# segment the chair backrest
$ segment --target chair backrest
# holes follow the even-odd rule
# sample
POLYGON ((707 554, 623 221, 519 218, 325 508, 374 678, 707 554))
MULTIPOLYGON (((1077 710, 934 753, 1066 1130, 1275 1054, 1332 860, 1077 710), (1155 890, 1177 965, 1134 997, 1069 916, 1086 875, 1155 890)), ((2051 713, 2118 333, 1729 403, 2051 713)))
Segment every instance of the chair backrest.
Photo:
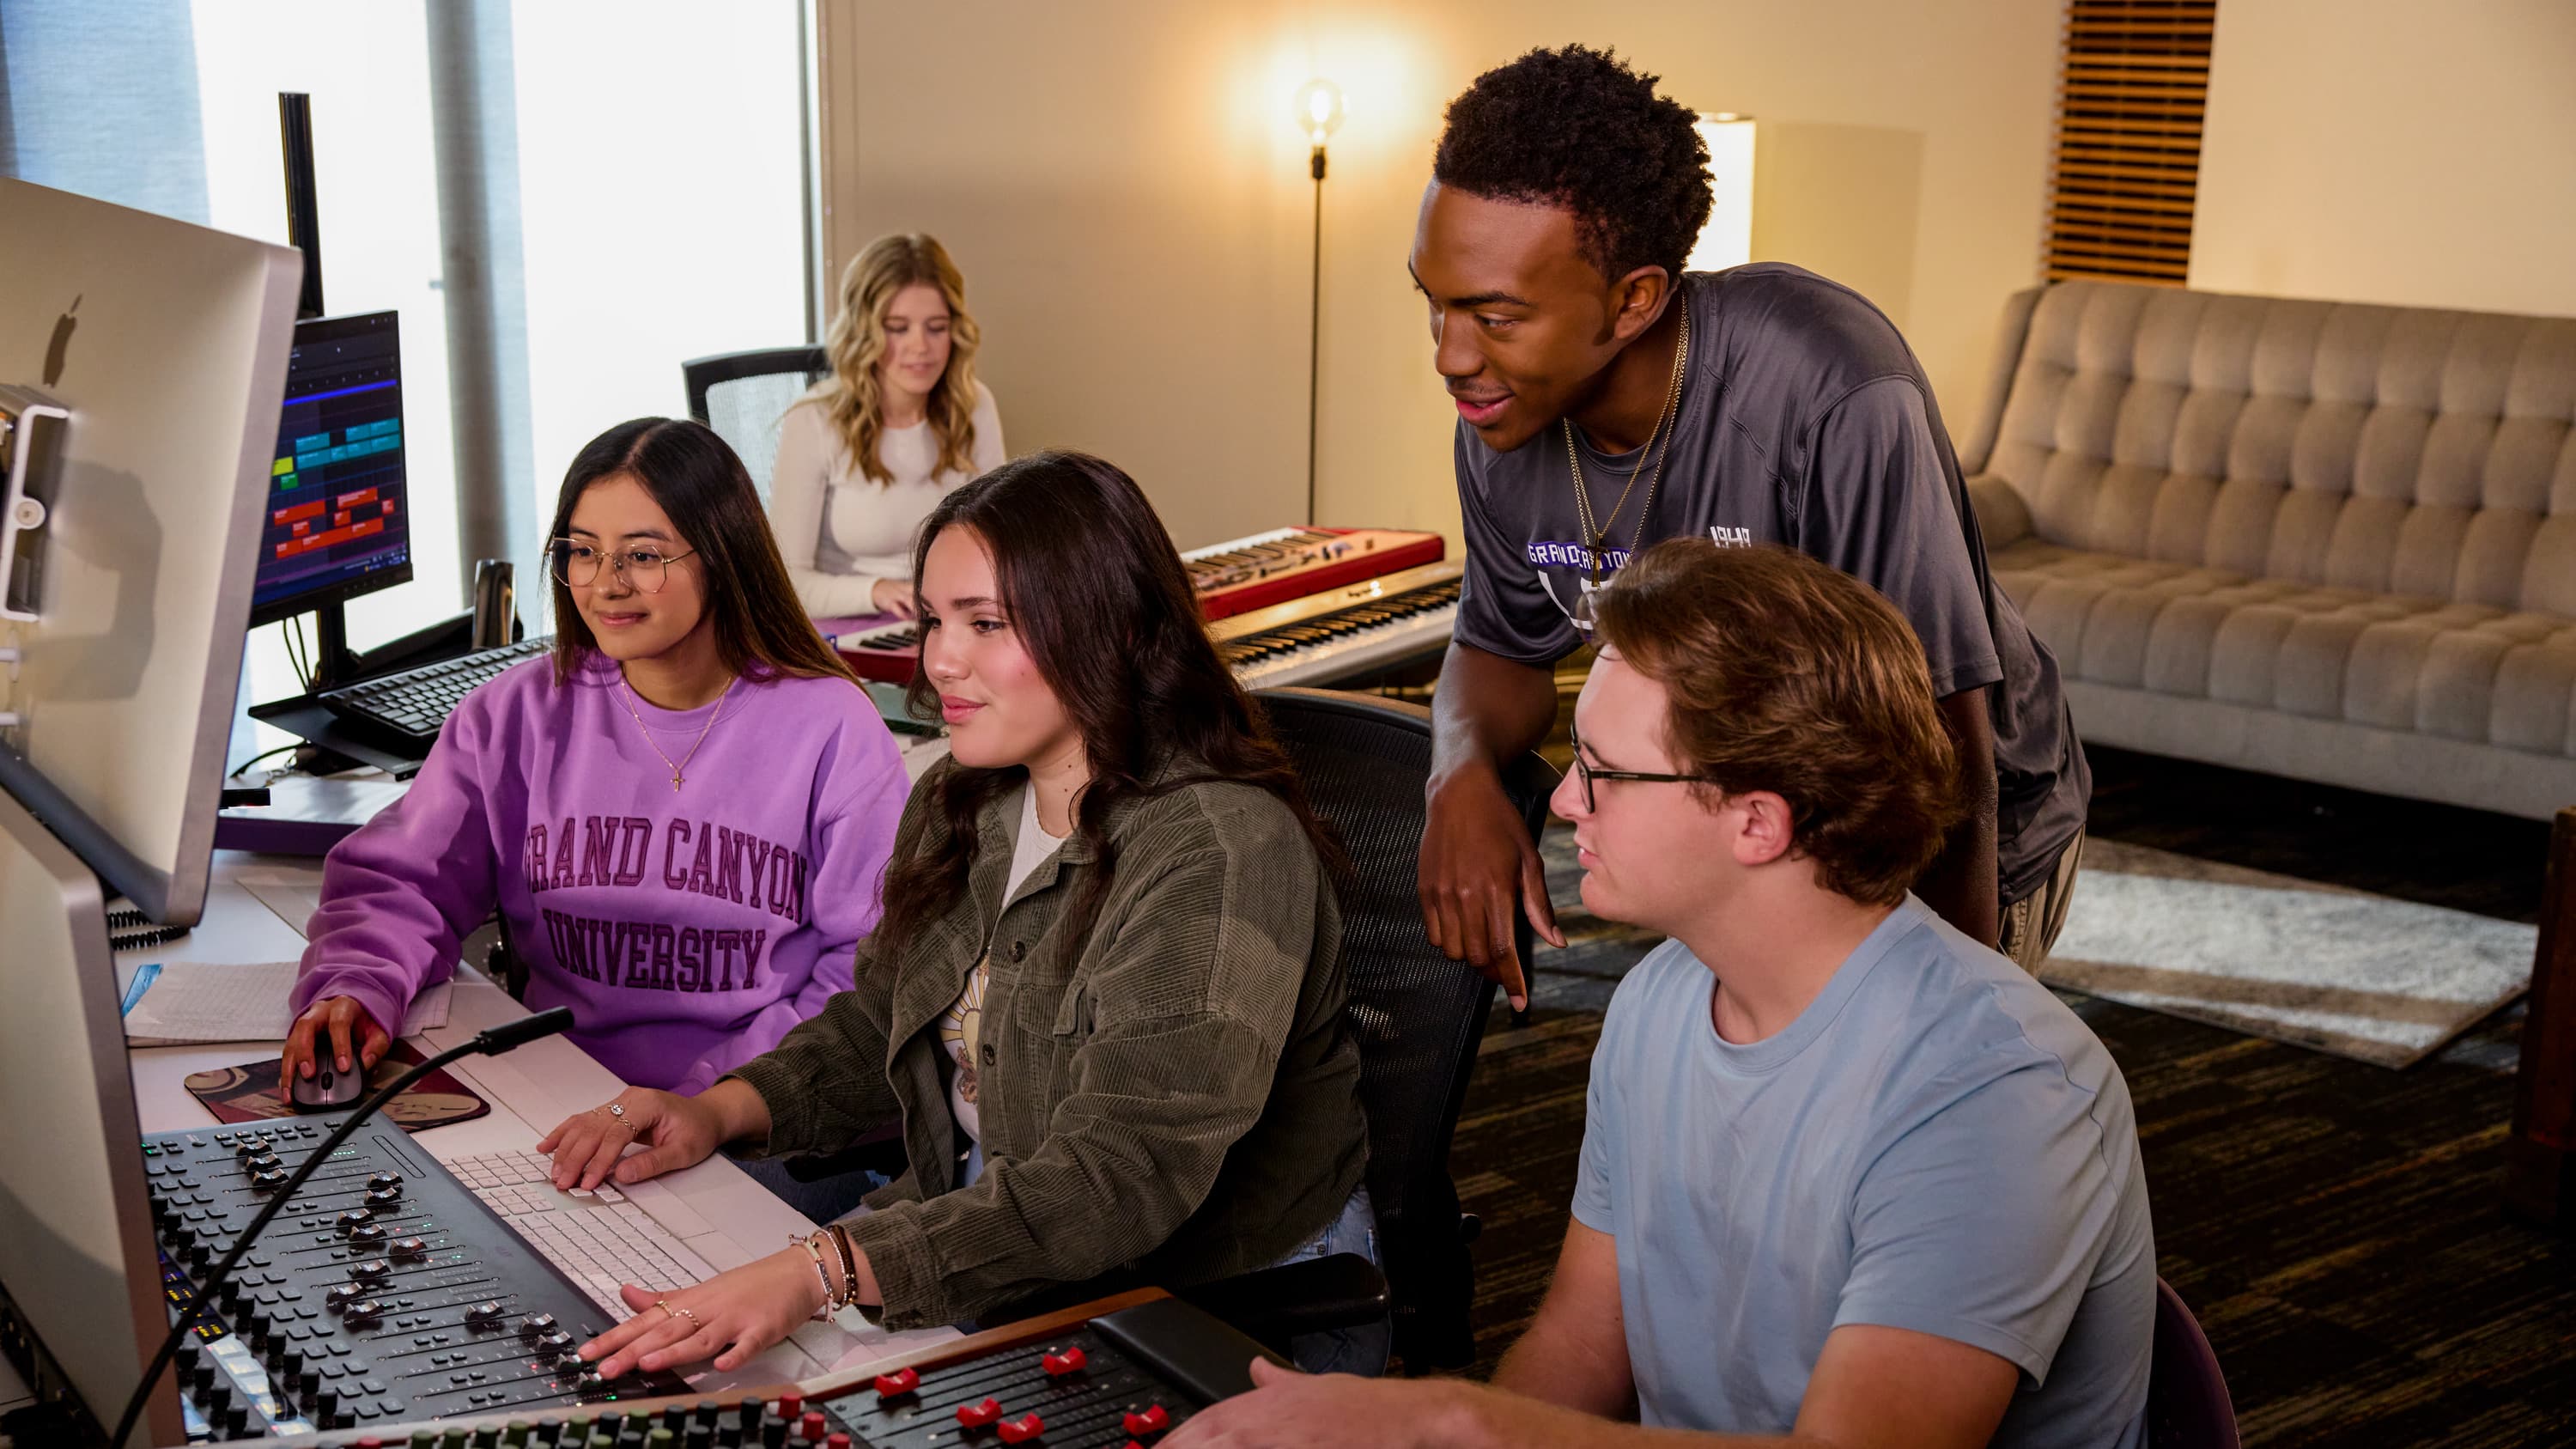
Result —
POLYGON ((798 346, 712 355, 682 363, 689 416, 713 429, 740 455, 764 503, 768 497, 781 417, 800 396, 830 372, 824 347, 798 346))
MULTIPOLYGON (((1349 1019, 1358 1041, 1371 1156, 1367 1180, 1378 1220, 1378 1239, 1393 1303, 1396 1350, 1410 1369, 1464 1366, 1475 1354, 1468 1319, 1474 1281, 1447 1158, 1494 994, 1492 985, 1430 945, 1418 905, 1417 878, 1431 746, 1430 714, 1418 706, 1362 694, 1289 688, 1259 694, 1273 731, 1293 758, 1313 807, 1340 833, 1357 881, 1342 902, 1349 1019)), ((1531 755, 1505 772, 1506 791, 1534 834, 1543 824, 1557 772, 1531 755)), ((1533 941, 1525 920, 1516 922, 1516 946, 1525 962, 1533 941)))
POLYGON ((2150 1449, 2239 1449, 2239 1438, 2232 1400, 2212 1347, 2192 1313, 2171 1286, 2159 1278, 2148 1406, 2148 1440, 2150 1449))

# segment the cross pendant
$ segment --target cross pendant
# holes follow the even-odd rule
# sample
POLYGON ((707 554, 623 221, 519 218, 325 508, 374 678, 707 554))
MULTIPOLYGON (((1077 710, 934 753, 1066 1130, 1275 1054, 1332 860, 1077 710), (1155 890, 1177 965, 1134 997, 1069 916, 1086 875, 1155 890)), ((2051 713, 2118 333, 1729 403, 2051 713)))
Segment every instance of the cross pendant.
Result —
POLYGON ((680 791, 683 781, 682 775, 675 771, 671 779, 671 786, 675 793, 680 791))

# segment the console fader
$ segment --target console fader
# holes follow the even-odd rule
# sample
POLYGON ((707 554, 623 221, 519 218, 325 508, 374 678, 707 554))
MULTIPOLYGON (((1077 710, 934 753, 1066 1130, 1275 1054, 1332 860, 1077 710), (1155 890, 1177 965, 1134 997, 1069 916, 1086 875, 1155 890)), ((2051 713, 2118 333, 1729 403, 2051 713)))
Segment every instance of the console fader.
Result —
MULTIPOLYGON (((613 1320, 380 1113, 364 1122, 267 1228, 220 1291, 175 1363, 192 1426, 219 1440, 684 1393, 686 1384, 668 1373, 602 1381, 572 1354, 613 1320)), ((200 1283, 267 1199, 345 1116, 329 1114, 221 1129, 155 1134, 142 1143, 153 1222, 165 1259, 165 1287, 175 1312, 196 1299, 200 1283)))

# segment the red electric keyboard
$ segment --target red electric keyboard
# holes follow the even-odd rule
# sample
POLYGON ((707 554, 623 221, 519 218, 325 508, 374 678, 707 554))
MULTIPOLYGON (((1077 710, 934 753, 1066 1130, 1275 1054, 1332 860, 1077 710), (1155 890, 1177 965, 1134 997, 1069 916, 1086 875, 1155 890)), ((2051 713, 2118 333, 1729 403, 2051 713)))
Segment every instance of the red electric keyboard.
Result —
MULTIPOLYGON (((1182 557, 1206 618, 1212 622, 1437 563, 1445 557, 1445 545, 1439 534, 1368 528, 1291 527, 1277 529, 1185 552, 1182 557)), ((818 622, 860 678, 905 685, 913 676, 919 642, 913 624, 831 619, 818 622)))

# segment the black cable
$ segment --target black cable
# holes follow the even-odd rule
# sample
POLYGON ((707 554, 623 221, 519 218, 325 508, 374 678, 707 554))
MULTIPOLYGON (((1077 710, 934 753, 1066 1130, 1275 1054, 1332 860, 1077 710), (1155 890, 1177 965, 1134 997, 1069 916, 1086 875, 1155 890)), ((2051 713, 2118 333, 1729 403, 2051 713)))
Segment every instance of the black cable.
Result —
POLYGON ((281 623, 281 635, 285 642, 291 667, 295 670, 302 690, 309 695, 313 690, 313 676, 303 647, 302 630, 303 615, 298 614, 281 623))
POLYGON ((298 740, 257 754, 245 760, 228 774, 227 778, 239 778, 245 774, 251 766, 265 759, 305 747, 306 741, 298 740))
MULTIPOLYGON (((496 1055, 531 1041, 566 1030, 574 1023, 570 1008, 558 1007, 484 1031, 465 1043, 414 1065, 351 1109, 347 1117, 311 1152, 248 1224, 222 1259, 198 1283, 197 1297, 181 1311, 129 1399, 108 1442, 110 1449, 121 1449, 143 1411, 152 1388, 169 1365, 197 1315, 213 1303, 216 1293, 266 1226, 284 1209, 295 1193, 349 1136, 399 1093, 426 1075, 468 1054, 496 1055)), ((281 1091, 291 1092, 291 1085, 281 1081, 281 1091)))
POLYGON ((182 938, 190 934, 190 928, 182 926, 151 926, 126 934, 111 936, 111 949, 120 952, 151 946, 182 938))

